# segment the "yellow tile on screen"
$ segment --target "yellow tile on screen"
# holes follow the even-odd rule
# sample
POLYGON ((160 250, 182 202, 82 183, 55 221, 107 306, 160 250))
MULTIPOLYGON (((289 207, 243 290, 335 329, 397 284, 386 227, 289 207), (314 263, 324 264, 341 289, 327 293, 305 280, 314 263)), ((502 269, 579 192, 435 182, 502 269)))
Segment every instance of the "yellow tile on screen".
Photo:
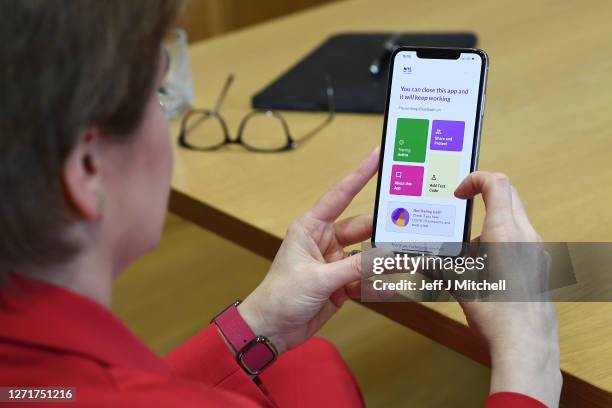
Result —
POLYGON ((459 182, 459 178, 461 161, 461 154, 438 154, 432 153, 429 158, 427 165, 427 171, 423 185, 423 192, 425 196, 434 197, 454 197, 453 193, 459 182))

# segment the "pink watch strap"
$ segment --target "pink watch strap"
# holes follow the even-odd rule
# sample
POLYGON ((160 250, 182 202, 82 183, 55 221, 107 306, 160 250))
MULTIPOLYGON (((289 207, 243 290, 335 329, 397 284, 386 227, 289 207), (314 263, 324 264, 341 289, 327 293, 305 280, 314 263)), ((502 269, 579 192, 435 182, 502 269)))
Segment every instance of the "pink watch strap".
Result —
POLYGON ((237 310, 237 305, 241 302, 235 302, 223 311, 213 319, 214 322, 237 354, 237 361, 249 374, 256 375, 261 372, 276 359, 277 353, 275 348, 269 340, 263 336, 257 336, 247 324, 237 310))
POLYGON ((236 353, 240 352, 244 346, 253 340, 256 336, 255 334, 240 315, 235 304, 233 304, 218 315, 214 320, 215 323, 219 328, 236 353))

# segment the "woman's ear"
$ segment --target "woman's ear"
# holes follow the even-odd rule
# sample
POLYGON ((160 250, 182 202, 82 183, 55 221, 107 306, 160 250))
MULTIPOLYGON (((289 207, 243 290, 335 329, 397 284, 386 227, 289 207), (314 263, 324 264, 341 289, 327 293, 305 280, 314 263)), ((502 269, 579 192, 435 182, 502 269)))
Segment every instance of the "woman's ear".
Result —
POLYGON ((101 134, 98 127, 90 127, 83 133, 66 159, 62 168, 62 181, 68 204, 78 217, 88 220, 98 220, 103 216, 105 194, 102 181, 102 158, 100 152, 101 134))

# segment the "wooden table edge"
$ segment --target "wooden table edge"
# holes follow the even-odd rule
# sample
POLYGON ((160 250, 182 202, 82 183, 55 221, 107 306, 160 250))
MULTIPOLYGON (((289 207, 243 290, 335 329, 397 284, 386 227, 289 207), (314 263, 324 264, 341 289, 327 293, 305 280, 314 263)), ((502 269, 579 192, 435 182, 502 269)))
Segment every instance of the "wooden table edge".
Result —
POLYGON ((173 188, 171 191, 169 202, 169 209, 171 212, 239 245, 265 258, 272 260, 281 244, 282 240, 277 237, 251 225, 216 208, 203 203, 192 197, 173 188))
MULTIPOLYGON (((444 315, 431 308, 427 307, 426 303, 404 302, 365 302, 360 304, 371 309, 388 318, 425 336, 482 364, 490 367, 490 361, 486 344, 465 325, 444 315)), ((596 386, 563 370, 563 386, 561 400, 562 406, 612 407, 612 393, 596 386)))
MULTIPOLYGON (((486 345, 465 325, 447 317, 421 303, 407 302, 357 302, 388 318, 472 359, 482 364, 490 366, 489 358, 486 345)), ((186 219, 263 257, 272 260, 281 244, 282 239, 253 226, 214 207, 208 205, 184 193, 172 188, 169 203, 169 210, 175 214, 186 219)), ((612 406, 612 393, 595 386, 573 375, 563 371, 564 382, 561 401, 563 405, 576 406, 608 407, 612 406)))

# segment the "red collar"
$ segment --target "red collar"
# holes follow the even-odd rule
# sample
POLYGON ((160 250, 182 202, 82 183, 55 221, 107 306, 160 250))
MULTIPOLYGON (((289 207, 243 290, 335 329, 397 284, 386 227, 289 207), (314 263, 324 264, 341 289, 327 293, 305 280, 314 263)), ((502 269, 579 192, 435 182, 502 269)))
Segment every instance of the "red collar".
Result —
POLYGON ((101 305, 78 294, 57 286, 21 277, 12 277, 13 284, 0 290, 0 340, 16 343, 29 347, 45 348, 59 352, 81 355, 111 366, 127 366, 149 370, 167 370, 162 360, 149 349, 117 318, 108 310, 101 305))

